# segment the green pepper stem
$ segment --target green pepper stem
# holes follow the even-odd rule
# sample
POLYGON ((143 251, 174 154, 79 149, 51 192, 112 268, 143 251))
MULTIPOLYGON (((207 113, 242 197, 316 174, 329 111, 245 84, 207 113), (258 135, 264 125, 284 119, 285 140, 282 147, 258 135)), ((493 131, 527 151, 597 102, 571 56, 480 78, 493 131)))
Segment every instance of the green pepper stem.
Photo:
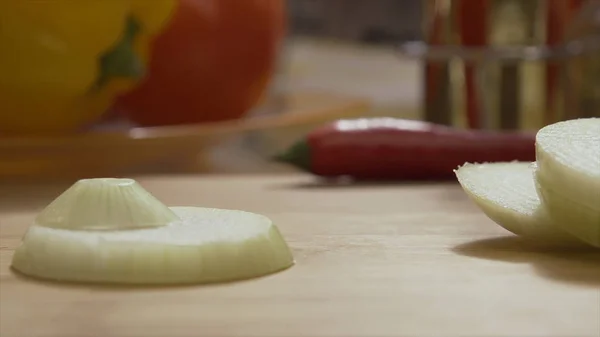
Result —
POLYGON ((98 89, 114 78, 127 78, 138 79, 144 76, 145 72, 145 68, 143 62, 134 50, 134 45, 135 39, 141 30, 141 27, 134 17, 129 17, 126 22, 124 31, 121 38, 108 52, 101 56, 99 61, 100 75, 94 85, 94 89, 98 89))
POLYGON ((302 140, 298 142, 293 145, 286 151, 282 153, 276 155, 272 157, 272 160, 279 162, 290 164, 306 171, 310 171, 311 165, 311 151, 310 146, 307 141, 302 140))

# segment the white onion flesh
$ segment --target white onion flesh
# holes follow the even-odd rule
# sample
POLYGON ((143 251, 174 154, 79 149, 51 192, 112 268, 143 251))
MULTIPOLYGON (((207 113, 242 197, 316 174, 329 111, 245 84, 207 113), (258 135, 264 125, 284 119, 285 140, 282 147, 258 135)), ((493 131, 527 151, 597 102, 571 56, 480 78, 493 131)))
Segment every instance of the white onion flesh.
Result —
POLYGON ((561 246, 584 246, 582 242, 558 227, 554 223, 543 206, 536 192, 533 173, 534 163, 518 162, 504 163, 466 164, 455 171, 459 182, 470 199, 492 220, 509 231, 526 239, 540 243, 561 246))
POLYGON ((35 223, 40 226, 77 230, 106 230, 142 228, 163 226, 175 221, 179 221, 177 215, 132 179, 97 178, 79 180, 59 196, 36 217, 35 223))
POLYGON ((550 181, 537 169, 535 175, 536 186, 537 192, 544 205, 549 209, 549 213, 556 223, 562 229, 592 246, 600 247, 600 212, 582 203, 574 201, 565 195, 552 189, 555 184, 550 181))
POLYGON ((564 230, 593 246, 600 247, 600 118, 587 118, 570 120, 550 125, 541 129, 536 136, 536 157, 538 164, 536 175, 539 193, 550 214, 564 230))
POLYGON ((189 207, 172 207, 171 209, 181 220, 161 227, 126 230, 116 230, 90 231, 53 228, 36 225, 31 226, 13 257, 12 267, 25 275, 60 281, 138 284, 170 284, 224 282, 261 276, 288 268, 294 263, 292 254, 278 230, 269 219, 261 215, 242 211, 189 207))

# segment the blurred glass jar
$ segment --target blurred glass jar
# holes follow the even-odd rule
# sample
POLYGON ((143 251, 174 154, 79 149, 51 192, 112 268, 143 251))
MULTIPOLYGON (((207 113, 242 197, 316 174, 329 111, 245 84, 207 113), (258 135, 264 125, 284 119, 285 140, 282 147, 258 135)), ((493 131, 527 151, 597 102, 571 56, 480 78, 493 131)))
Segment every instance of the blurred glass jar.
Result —
POLYGON ((0 133, 11 134, 67 133, 83 129, 107 118, 108 111, 116 111, 109 117, 124 116, 141 126, 157 126, 212 122, 243 117, 258 107, 268 105, 271 84, 277 70, 286 28, 285 0, 242 1, 234 0, 132 0, 98 1, 94 0, 66 1, 10 1, 0 1, 0 133))
POLYGON ((566 79, 562 84, 565 92, 565 98, 562 103, 561 109, 565 118, 590 117, 600 117, 600 1, 594 0, 588 2, 578 14, 577 19, 572 22, 566 34, 567 39, 576 41, 572 46, 572 49, 589 50, 589 52, 584 52, 574 58, 572 62, 568 62, 564 75, 566 79), (587 46, 577 41, 583 38, 585 38, 589 41, 587 46))
POLYGON ((589 116, 600 116, 600 96, 598 92, 600 77, 597 73, 600 61, 600 1, 594 0, 427 0, 424 12, 425 42, 404 44, 400 49, 403 54, 423 59, 424 65, 424 89, 423 106, 425 119, 434 122, 474 128, 501 129, 538 129, 544 125, 564 119, 589 116))

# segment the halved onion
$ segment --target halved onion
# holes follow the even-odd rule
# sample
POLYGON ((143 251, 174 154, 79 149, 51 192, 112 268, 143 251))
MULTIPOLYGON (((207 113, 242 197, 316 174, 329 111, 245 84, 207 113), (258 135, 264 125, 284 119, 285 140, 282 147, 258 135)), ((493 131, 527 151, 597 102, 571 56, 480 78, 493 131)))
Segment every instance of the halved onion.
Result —
POLYGON ((564 230, 593 246, 600 247, 600 117, 569 120, 544 127, 536 135, 536 153, 538 165, 536 176, 539 193, 551 216, 557 219, 557 224, 564 230))

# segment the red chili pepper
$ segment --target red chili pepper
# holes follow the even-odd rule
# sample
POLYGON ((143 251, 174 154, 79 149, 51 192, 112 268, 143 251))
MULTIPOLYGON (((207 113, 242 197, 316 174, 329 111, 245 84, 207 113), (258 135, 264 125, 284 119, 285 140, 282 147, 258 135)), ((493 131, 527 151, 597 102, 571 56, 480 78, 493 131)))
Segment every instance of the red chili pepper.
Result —
POLYGON ((432 180, 455 179, 453 170, 467 162, 535 161, 535 134, 531 133, 458 129, 441 125, 418 121, 389 118, 366 118, 368 119, 340 120, 316 129, 285 152, 279 155, 275 159, 295 166, 322 177, 333 177, 348 176, 361 180, 432 180))

